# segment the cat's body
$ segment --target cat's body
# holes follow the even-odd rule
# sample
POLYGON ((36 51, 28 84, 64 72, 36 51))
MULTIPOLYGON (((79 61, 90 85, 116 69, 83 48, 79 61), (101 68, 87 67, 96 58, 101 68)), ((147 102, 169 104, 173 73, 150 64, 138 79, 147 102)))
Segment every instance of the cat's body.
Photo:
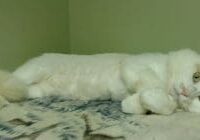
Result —
POLYGON ((120 64, 122 60, 128 56, 124 55, 111 54, 93 55, 76 55, 54 54, 45 54, 32 60, 18 69, 13 73, 16 77, 20 79, 30 86, 29 91, 29 97, 38 97, 50 95, 64 95, 70 98, 75 99, 85 100, 102 99, 109 99, 120 100, 126 96, 127 94, 126 88, 121 80, 120 69, 120 64))
MULTIPOLYGON (((175 111, 176 108, 182 108, 187 111, 196 112, 200 112, 200 103, 198 98, 200 89, 200 84, 198 80, 194 81, 194 73, 200 72, 200 56, 191 50, 182 50, 166 54, 145 54, 137 55, 115 54, 82 55, 50 54, 45 54, 29 61, 16 70, 11 77, 26 85, 24 89, 27 93, 22 96, 23 97, 31 98, 52 95, 63 95, 73 99, 87 100, 102 99, 100 100, 107 99, 118 100, 122 101, 122 111, 129 113, 142 114, 149 110, 156 113, 163 114, 169 114, 175 111)), ((14 82, 7 87, 15 87, 14 82)), ((10 99, 0 92, 0 94, 9 100, 10 99)), ((21 94, 16 92, 16 97, 21 94)))

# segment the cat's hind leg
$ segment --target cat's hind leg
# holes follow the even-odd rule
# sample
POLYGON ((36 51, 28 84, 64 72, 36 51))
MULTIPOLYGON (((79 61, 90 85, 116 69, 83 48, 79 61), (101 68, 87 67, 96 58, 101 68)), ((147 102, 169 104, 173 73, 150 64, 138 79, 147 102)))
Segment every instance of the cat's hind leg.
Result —
MULTIPOLYGON (((26 84, 24 82, 17 78, 12 74, 8 72, 4 71, 0 71, 0 97, 3 99, 5 99, 10 102, 15 102, 25 100, 27 97, 28 90, 27 90, 28 88, 26 84)), ((1 102, 1 98, 0 100, 1 102)))
POLYGON ((141 103, 144 108, 153 112, 154 113, 167 115, 173 113, 177 107, 177 104, 175 100, 171 96, 166 93, 164 89, 160 88, 151 88, 153 89, 149 89, 143 90, 140 94, 140 99, 141 103))
POLYGON ((29 86, 28 93, 28 98, 36 98, 44 96, 43 95, 42 89, 40 87, 40 85, 39 87, 36 83, 36 85, 33 85, 29 86))
POLYGON ((4 97, 0 96, 0 109, 8 105, 9 104, 10 104, 4 97))
POLYGON ((141 105, 140 97, 138 93, 134 94, 130 96, 129 96, 123 100, 122 101, 121 105, 122 107, 122 111, 126 113, 137 114, 144 114, 148 111, 141 105))

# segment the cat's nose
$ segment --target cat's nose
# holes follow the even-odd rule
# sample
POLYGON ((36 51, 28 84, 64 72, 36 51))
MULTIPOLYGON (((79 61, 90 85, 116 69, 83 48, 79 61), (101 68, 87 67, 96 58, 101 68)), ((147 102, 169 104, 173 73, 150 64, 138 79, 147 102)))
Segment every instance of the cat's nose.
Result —
POLYGON ((181 87, 181 91, 180 94, 186 97, 190 96, 189 95, 189 92, 187 88, 183 87, 181 87))
POLYGON ((188 97, 189 96, 197 90, 194 86, 189 86, 187 87, 182 84, 180 87, 181 88, 180 95, 182 95, 186 97, 188 97))

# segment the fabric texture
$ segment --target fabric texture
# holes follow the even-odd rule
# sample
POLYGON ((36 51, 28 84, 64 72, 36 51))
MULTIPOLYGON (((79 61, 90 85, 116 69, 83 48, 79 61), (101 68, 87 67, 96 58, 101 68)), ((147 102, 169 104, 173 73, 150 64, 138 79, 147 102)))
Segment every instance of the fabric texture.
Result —
POLYGON ((78 100, 74 101, 64 97, 56 96, 38 98, 19 103, 14 103, 4 106, 0 111, 0 139, 5 140, 10 140, 14 139, 23 140, 46 140, 44 139, 53 140, 169 140, 186 140, 190 139, 195 140, 200 140, 200 114, 183 112, 178 112, 172 115, 167 116, 151 114, 153 115, 136 115, 126 114, 121 111, 120 102, 108 101, 89 101, 87 102, 78 100))

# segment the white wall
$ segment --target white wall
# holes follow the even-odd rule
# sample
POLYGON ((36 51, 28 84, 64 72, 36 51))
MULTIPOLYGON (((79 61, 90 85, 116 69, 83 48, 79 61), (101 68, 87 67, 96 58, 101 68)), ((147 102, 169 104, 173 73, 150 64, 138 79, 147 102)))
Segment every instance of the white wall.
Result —
POLYGON ((111 52, 131 52, 158 51, 164 52, 169 50, 186 47, 190 47, 200 51, 200 1, 196 0, 69 0, 70 16, 70 45, 73 53, 86 53, 111 52))

